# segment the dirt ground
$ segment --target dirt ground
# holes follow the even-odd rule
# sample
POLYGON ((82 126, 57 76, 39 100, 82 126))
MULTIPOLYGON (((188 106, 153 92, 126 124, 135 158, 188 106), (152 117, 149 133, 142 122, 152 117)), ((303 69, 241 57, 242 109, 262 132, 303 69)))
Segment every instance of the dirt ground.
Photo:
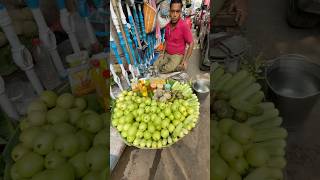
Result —
MULTIPOLYGON (((249 18, 245 27, 244 32, 251 44, 253 54, 259 54, 261 51, 266 59, 272 59, 281 55, 291 53, 304 55, 314 62, 320 64, 320 26, 312 29, 294 29, 287 25, 286 18, 286 1, 272 0, 269 1, 259 0, 254 1, 250 1, 250 7, 249 18)), ((319 122, 320 112, 320 97, 317 102, 313 107, 310 113, 303 119, 302 118, 301 130, 294 132, 289 132, 287 151, 287 158, 288 162, 287 169, 287 180, 316 180, 320 179, 320 173, 319 169, 320 165, 320 143, 317 139, 319 138, 320 120, 319 122)), ((283 119, 286 121, 290 121, 290 119, 283 119)))
MULTIPOLYGON (((188 135, 171 147, 161 150, 142 150, 132 147, 128 147, 126 148, 117 165, 113 171, 111 177, 112 180, 178 180, 202 180, 209 179, 210 147, 210 128, 209 124, 210 118, 210 97, 208 96, 205 101, 201 104, 199 121, 196 127, 188 135)), ((201 72, 199 69, 199 65, 200 51, 197 44, 193 52, 187 72, 191 77, 196 78, 197 75, 202 75, 206 72, 201 72)))

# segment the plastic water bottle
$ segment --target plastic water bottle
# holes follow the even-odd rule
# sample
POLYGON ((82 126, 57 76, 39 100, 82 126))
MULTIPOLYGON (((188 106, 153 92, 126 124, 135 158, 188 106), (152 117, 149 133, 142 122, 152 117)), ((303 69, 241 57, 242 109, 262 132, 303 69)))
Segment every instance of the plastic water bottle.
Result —
POLYGON ((34 67, 37 74, 40 79, 41 82, 46 89, 51 90, 59 86, 62 82, 59 78, 59 74, 57 72, 53 63, 50 55, 46 48, 43 46, 42 42, 38 39, 33 39, 32 42, 33 47, 31 52, 34 60, 34 67))

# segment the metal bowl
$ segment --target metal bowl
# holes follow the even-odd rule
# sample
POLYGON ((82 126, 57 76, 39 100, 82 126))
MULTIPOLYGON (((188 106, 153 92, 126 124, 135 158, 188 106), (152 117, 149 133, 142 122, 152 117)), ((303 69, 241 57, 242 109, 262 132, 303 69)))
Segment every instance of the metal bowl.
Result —
POLYGON ((320 66, 316 64, 308 62, 306 58, 302 60, 302 57, 298 56, 294 56, 290 56, 284 57, 278 59, 267 69, 266 74, 266 79, 269 86, 274 92, 282 96, 290 98, 302 99, 319 95, 320 93, 320 66), (297 58, 300 57, 300 59, 297 58))
POLYGON ((284 119, 284 125, 290 130, 296 131, 298 127, 304 123, 317 100, 320 95, 320 66, 316 64, 310 62, 306 57, 299 55, 286 55, 278 58, 269 66, 267 68, 265 73, 266 81, 271 91, 270 95, 271 99, 275 102, 280 112, 284 119))
POLYGON ((205 100, 208 95, 210 92, 210 81, 205 79, 200 79, 193 81, 192 86, 192 87, 194 91, 198 97, 199 101, 201 101, 205 100))

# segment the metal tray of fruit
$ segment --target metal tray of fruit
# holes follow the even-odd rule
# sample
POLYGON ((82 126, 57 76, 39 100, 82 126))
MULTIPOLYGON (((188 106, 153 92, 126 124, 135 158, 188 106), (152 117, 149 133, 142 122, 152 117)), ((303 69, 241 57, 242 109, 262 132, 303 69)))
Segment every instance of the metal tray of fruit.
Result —
MULTIPOLYGON (((152 98, 154 104, 154 100, 159 100, 156 102, 161 103, 167 101, 165 100, 171 101, 175 98, 179 99, 183 99, 184 96, 189 97, 189 101, 190 100, 194 102, 185 102, 187 101, 183 102, 187 104, 193 103, 192 107, 186 104, 184 108, 188 106, 192 109, 191 110, 187 112, 187 110, 181 111, 183 110, 178 110, 182 113, 186 113, 183 120, 176 120, 178 121, 175 126, 173 122, 171 127, 173 127, 171 131, 169 130, 169 123, 171 124, 171 121, 174 121, 173 116, 170 119, 169 117, 172 110, 170 108, 170 112, 166 115, 170 121, 166 127, 168 127, 164 129, 168 130, 168 136, 163 139, 161 139, 162 133, 161 136, 156 141, 152 141, 151 138, 143 139, 145 141, 145 145, 140 146, 140 141, 139 143, 132 142, 137 138, 132 138, 132 141, 128 142, 126 139, 127 135, 123 136, 122 135, 121 128, 119 133, 118 125, 124 126, 125 121, 120 123, 121 118, 125 117, 122 112, 126 109, 125 107, 122 111, 120 106, 112 108, 112 114, 115 114, 112 119, 113 120, 114 117, 115 121, 112 121, 111 125, 113 127, 117 130, 117 132, 125 144, 129 146, 133 146, 138 148, 141 149, 163 149, 169 147, 174 144, 180 140, 190 132, 197 126, 199 119, 199 105, 200 105, 198 97, 193 93, 191 88, 188 84, 177 82, 179 81, 175 81, 177 86, 173 85, 174 90, 172 91, 181 91, 182 94, 174 94, 176 95, 171 94, 169 100, 165 98, 165 92, 162 97, 157 96, 157 92, 155 92, 153 97, 152 98), (120 115, 115 115, 118 114, 114 112, 117 107, 121 111, 120 115), (186 87, 186 88, 179 90, 179 88, 175 89, 174 86, 177 87, 181 86, 186 87), (179 130, 176 131, 178 132, 174 132, 178 126, 180 126, 179 130), (150 143, 156 144, 154 143, 157 142, 157 145, 152 145, 151 147, 150 143), (186 95, 189 93, 190 97, 186 95), (173 136, 170 136, 174 134, 177 134, 173 136)), ((121 97, 125 102, 125 96, 127 97, 132 95, 127 95, 128 93, 135 94, 132 92, 133 91, 129 92, 126 91, 123 96, 119 96, 117 99, 118 101, 121 97)), ((138 125, 132 132, 136 131, 134 137, 138 131, 139 121, 141 120, 134 122, 138 125)), ((151 113, 156 111, 150 110, 150 114, 151 113)), ((133 108, 130 112, 129 110, 128 113, 133 112, 133 108)), ((140 107, 140 104, 138 100, 137 103, 140 107)), ((146 122, 151 120, 142 120, 146 122)), ((139 132, 143 133, 144 129, 139 132)), ((129 128, 133 127, 131 126, 132 127, 128 127, 128 131, 129 133, 129 128)), ((153 134, 149 132, 151 137, 152 135, 153 134)), ((134 115, 137 119, 138 116, 134 115)), ((150 105, 151 103, 151 97, 150 99, 150 105)), ((145 136, 146 135, 140 135, 142 136, 140 137, 145 136)), ((139 117, 143 117, 141 113, 141 116, 139 117)), ((157 131, 160 132, 160 129, 157 131)), ((135 96, 134 94, 132 97, 135 96)), ((179 105, 178 107, 175 108, 179 108, 179 105)), ((161 118, 164 119, 165 117, 161 118)), ((163 109, 165 109, 164 106, 163 109)), ((152 119, 151 116, 150 119, 152 119)), ((147 127, 147 122, 146 125, 147 127)))

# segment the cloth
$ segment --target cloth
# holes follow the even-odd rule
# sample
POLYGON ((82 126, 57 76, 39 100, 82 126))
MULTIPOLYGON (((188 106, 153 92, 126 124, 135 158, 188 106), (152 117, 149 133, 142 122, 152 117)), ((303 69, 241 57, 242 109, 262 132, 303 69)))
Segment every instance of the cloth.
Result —
POLYGON ((185 53, 186 44, 189 44, 193 42, 193 39, 191 30, 184 20, 183 20, 180 18, 177 23, 176 27, 172 28, 170 23, 166 26, 165 30, 166 50, 167 53, 173 55, 173 54, 177 54, 184 55, 185 53))
POLYGON ((183 57, 183 55, 176 54, 172 55, 166 53, 166 54, 163 55, 163 57, 159 57, 159 58, 156 62, 155 60, 154 67, 155 65, 157 69, 158 68, 161 73, 170 73, 178 70, 178 67, 182 61, 183 57))

